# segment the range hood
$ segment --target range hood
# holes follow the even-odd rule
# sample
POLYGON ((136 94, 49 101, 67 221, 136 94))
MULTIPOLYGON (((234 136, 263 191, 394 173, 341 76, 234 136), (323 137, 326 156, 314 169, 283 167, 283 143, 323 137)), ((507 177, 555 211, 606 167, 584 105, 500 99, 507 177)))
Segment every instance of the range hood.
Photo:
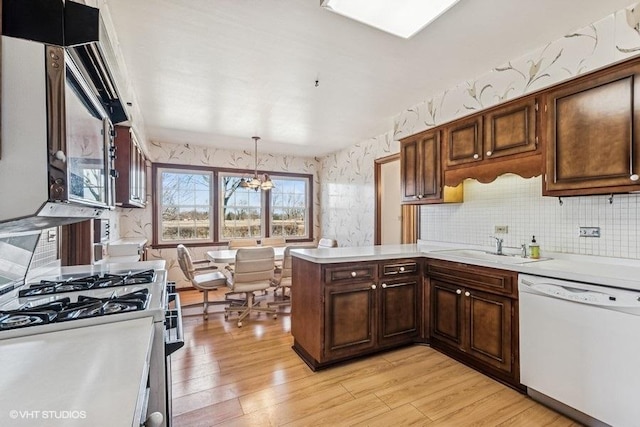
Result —
MULTIPOLYGON (((50 150, 49 140, 52 127, 47 105, 51 103, 47 89, 47 73, 45 69, 45 45, 62 46, 90 83, 90 90, 99 99, 113 124, 127 120, 126 112, 109 69, 107 58, 113 60, 114 56, 97 9, 70 1, 54 0, 4 0, 2 4, 2 94, 0 150, 0 237, 12 233, 43 229, 101 217, 113 204, 103 206, 71 200, 61 200, 51 196, 55 181, 50 174, 50 166, 57 155, 63 158, 66 154, 50 150)), ((55 107, 64 110, 64 105, 55 107)))

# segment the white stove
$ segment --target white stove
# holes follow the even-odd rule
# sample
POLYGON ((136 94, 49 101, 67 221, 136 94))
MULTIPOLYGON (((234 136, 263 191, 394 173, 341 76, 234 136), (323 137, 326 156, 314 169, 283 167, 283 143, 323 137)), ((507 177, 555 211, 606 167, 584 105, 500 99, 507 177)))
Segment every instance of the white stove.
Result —
POLYGON ((153 317, 155 321, 163 321, 167 309, 166 274, 165 270, 156 270, 142 265, 130 270, 113 269, 100 272, 74 267, 72 272, 64 271, 59 275, 52 276, 46 275, 30 281, 0 297, 0 340, 14 337, 61 330, 144 317, 153 317))
POLYGON ((154 332, 149 364, 149 390, 147 415, 159 412, 164 420, 161 426, 169 426, 171 418, 170 375, 170 354, 183 346, 182 327, 179 299, 167 285, 166 272, 163 261, 146 261, 137 263, 76 266, 58 268, 40 276, 27 278, 26 283, 0 296, 0 344, 6 339, 67 330, 148 317, 153 318, 154 332))

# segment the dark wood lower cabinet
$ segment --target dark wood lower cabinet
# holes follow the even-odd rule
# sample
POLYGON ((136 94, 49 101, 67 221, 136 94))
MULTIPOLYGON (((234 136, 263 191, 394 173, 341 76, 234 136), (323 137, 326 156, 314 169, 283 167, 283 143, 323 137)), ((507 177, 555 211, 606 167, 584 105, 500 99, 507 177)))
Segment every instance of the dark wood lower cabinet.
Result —
POLYGON ((386 281, 381 283, 379 293, 379 346, 386 346, 411 342, 417 337, 420 331, 421 316, 420 305, 422 290, 422 279, 418 277, 412 277, 402 280, 386 281))
POLYGON ((294 338, 294 349, 314 370, 345 360, 385 349, 413 343, 422 333, 422 292, 423 284, 420 272, 421 261, 412 260, 391 264, 384 262, 332 264, 317 264, 293 257, 292 295, 292 334, 294 338), (309 305, 319 303, 319 310, 309 305))
POLYGON ((512 272, 443 261, 428 261, 429 286, 431 294, 431 313, 430 342, 433 347, 510 385, 519 388, 518 340, 516 274, 512 272), (487 288, 495 289, 490 293, 487 288), (486 280, 483 286, 483 276, 486 280))
POLYGON ((372 350, 376 344, 375 335, 375 284, 369 281, 361 283, 329 285, 325 286, 325 334, 324 357, 328 359, 337 359, 351 356, 355 353, 366 352, 372 350))
POLYGON ((416 259, 332 264, 319 264, 293 257, 292 284, 291 332, 294 338, 294 349, 312 369, 316 370, 339 362, 379 351, 417 342, 429 342, 431 346, 464 363, 517 389, 523 389, 519 383, 517 301, 517 273, 508 271, 445 261, 416 259), (422 274, 425 265, 427 274, 422 274))

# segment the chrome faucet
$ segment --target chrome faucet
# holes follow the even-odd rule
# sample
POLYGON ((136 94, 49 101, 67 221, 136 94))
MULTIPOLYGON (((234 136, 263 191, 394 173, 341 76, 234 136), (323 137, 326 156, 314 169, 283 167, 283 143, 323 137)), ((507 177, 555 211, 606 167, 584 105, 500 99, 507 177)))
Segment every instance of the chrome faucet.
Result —
POLYGON ((524 242, 521 246, 521 254, 522 258, 526 258, 527 256, 527 244, 525 243, 524 242))
POLYGON ((499 255, 503 255, 503 251, 502 246, 504 240, 501 238, 500 238, 493 236, 489 236, 496 240, 496 254, 499 255))

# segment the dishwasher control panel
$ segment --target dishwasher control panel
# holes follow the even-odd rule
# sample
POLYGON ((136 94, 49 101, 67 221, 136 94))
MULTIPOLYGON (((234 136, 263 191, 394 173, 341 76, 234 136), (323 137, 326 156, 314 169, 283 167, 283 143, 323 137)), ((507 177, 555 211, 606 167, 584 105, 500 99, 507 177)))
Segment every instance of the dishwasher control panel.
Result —
POLYGON ((519 274, 519 293, 524 292, 549 296, 555 298, 614 309, 624 309, 625 312, 636 311, 640 314, 640 292, 636 291, 604 286, 543 277, 519 274))
POLYGON ((532 289, 537 290, 548 295, 556 296, 561 298, 575 301, 595 303, 599 304, 617 300, 618 299, 614 296, 598 292, 591 291, 573 288, 566 288, 561 286, 542 284, 532 286, 532 289))

